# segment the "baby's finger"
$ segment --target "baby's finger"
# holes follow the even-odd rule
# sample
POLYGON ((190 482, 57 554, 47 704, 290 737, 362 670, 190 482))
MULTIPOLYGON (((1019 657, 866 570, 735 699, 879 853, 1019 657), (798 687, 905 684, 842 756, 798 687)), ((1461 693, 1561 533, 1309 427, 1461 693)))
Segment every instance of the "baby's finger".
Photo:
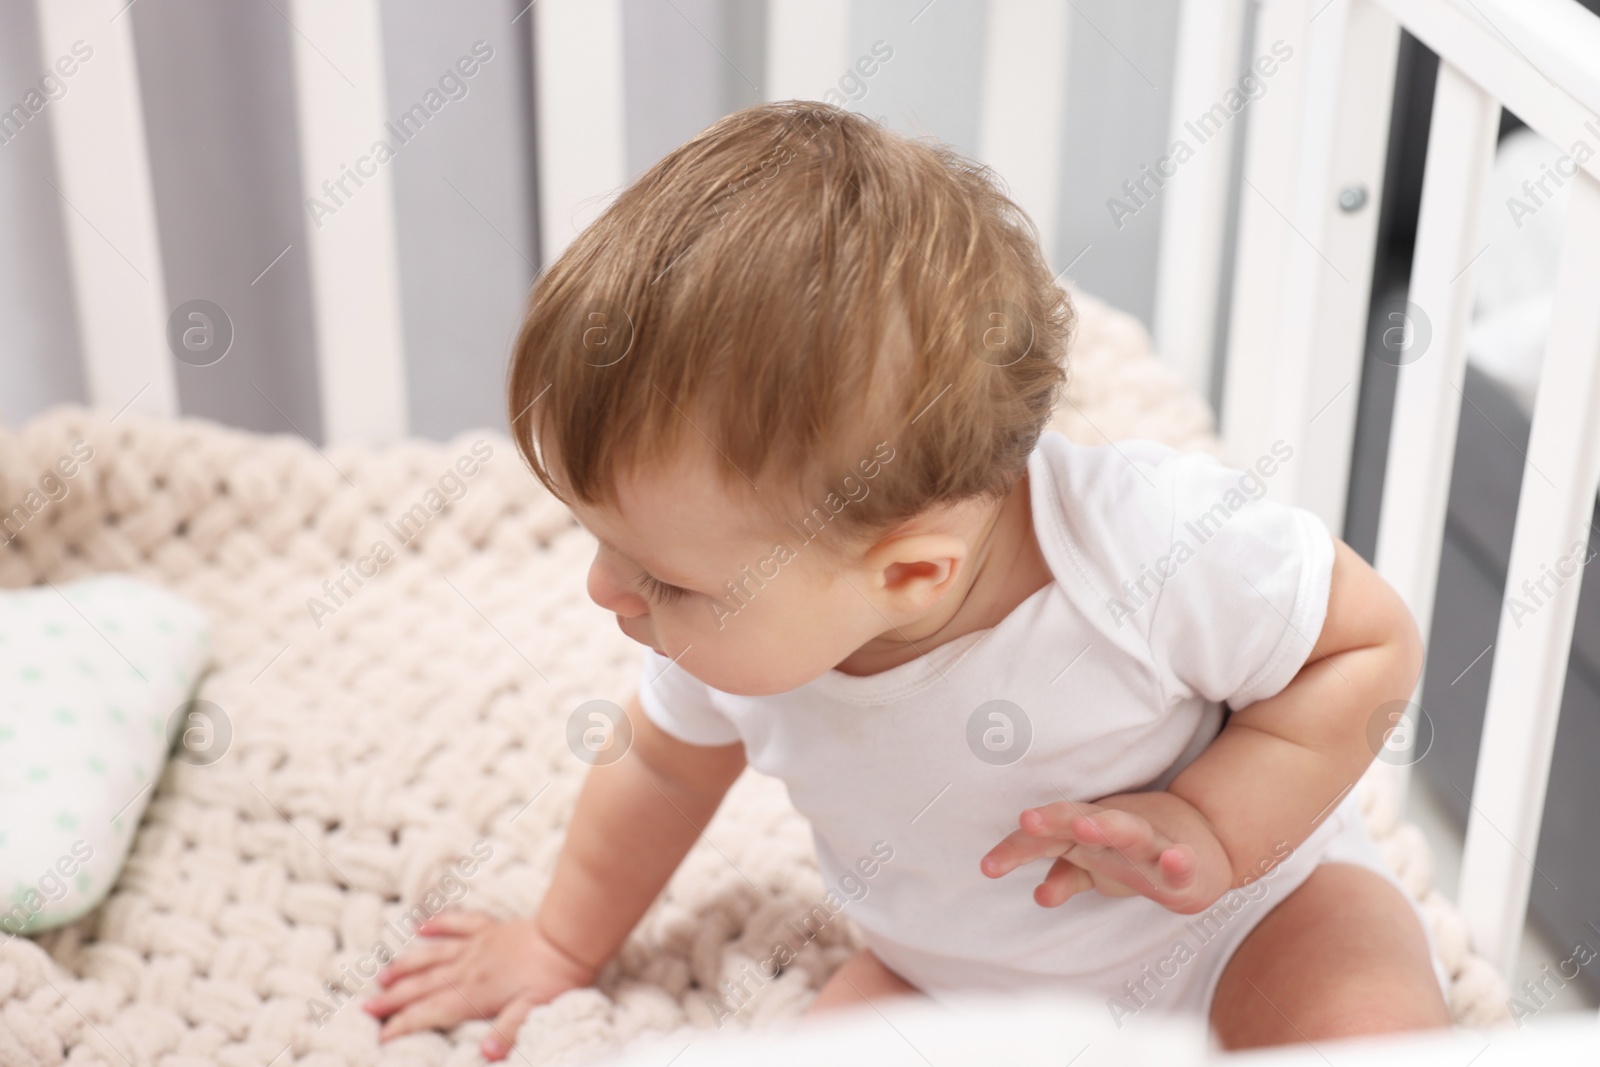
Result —
POLYGON ((450 936, 467 936, 495 923, 494 919, 484 913, 452 910, 442 912, 426 920, 417 926, 417 932, 427 937, 450 936))
POLYGON ((1035 836, 1020 830, 1010 834, 986 854, 980 862, 980 871, 990 878, 1001 877, 1023 865, 1043 857, 1060 855, 1072 842, 1053 838, 1035 836))
POLYGON ((1071 855, 1093 874, 1097 890, 1108 896, 1141 895, 1167 908, 1185 904, 1190 891, 1198 885, 1198 865, 1191 850, 1186 845, 1165 849, 1151 862, 1128 863, 1119 850, 1079 846, 1071 855))
POLYGON ((1163 851, 1160 855, 1158 861, 1161 872, 1169 890, 1180 891, 1189 887, 1196 881, 1198 870, 1198 862, 1192 849, 1183 845, 1176 845, 1163 851))
POLYGON ((382 968, 377 976, 380 986, 387 987, 407 976, 441 963, 455 959, 466 947, 467 941, 461 938, 442 938, 422 941, 382 968))
POLYGON ((1025 832, 1038 836, 1073 836, 1070 826, 1079 817, 1092 815, 1108 810, 1089 802, 1060 801, 1024 810, 1019 817, 1019 825, 1025 832))
POLYGON ((454 988, 446 987, 409 1006, 388 1020, 380 1030, 379 1041, 388 1041, 412 1032, 434 1029, 447 1029, 464 1020, 480 1018, 478 1013, 454 988))
POLYGON ((1057 907, 1076 894, 1094 888, 1094 883, 1090 872, 1064 859, 1057 859, 1043 881, 1034 891, 1034 897, 1037 903, 1044 907, 1057 907))
POLYGON ((364 1002, 362 1006, 364 1010, 378 1018, 384 1018, 443 988, 448 988, 449 978, 445 968, 441 966, 401 979, 389 988, 364 1002))
POLYGON ((1073 839, 1085 844, 1100 845, 1123 850, 1139 850, 1164 848, 1171 843, 1157 835, 1149 822, 1141 816, 1115 809, 1105 808, 1093 814, 1071 820, 1069 830, 1073 839))
POLYGON ((480 1050, 486 1060, 494 1061, 503 1059, 508 1055, 526 1017, 536 1004, 535 998, 521 996, 508 1004, 495 1019, 490 1034, 486 1036, 480 1046, 480 1050))

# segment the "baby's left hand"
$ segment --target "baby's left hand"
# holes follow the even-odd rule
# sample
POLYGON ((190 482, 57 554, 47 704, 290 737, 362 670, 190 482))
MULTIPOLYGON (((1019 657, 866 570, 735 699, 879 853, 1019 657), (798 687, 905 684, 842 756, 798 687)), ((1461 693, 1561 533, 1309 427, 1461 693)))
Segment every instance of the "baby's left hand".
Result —
POLYGON ((1207 908, 1231 886, 1234 876, 1226 851, 1203 817, 1185 800, 1166 792, 1145 792, 1106 797, 1099 803, 1063 801, 1025 810, 1019 818, 1020 827, 989 852, 979 864, 985 875, 996 879, 1042 856, 1057 859, 1033 895, 1041 906, 1055 907, 1084 890, 1095 889, 1109 896, 1142 895, 1177 913, 1192 914, 1207 908))

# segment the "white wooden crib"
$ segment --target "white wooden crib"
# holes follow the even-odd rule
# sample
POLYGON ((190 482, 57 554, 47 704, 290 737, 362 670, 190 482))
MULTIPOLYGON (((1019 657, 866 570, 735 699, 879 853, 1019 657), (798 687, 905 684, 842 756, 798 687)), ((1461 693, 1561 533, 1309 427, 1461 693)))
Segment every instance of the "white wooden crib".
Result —
MULTIPOLYGON (((1576 165, 1554 314, 1528 447, 1507 584, 1538 574, 1586 536, 1600 478, 1600 153, 1600 21, 1568 0, 1261 0, 1250 19, 1246 0, 1183 0, 1170 141, 1194 143, 1194 122, 1223 103, 1243 71, 1283 41, 1295 60, 1278 64, 1269 90, 1248 105, 1248 124, 1220 121, 1205 150, 1178 164, 1152 161, 1163 206, 1155 324, 1159 351, 1202 394, 1222 374, 1221 432, 1235 457, 1258 456, 1280 438, 1293 443, 1298 459, 1270 484, 1274 496, 1313 509, 1337 532, 1345 517, 1397 55, 1402 27, 1440 56, 1409 301, 1426 316, 1432 338, 1405 333, 1381 513, 1376 565, 1404 595, 1425 635, 1432 616, 1462 389, 1480 206, 1503 106, 1558 146, 1591 146, 1576 165), (1228 202, 1238 196, 1237 233, 1227 233, 1228 202), (1216 351, 1219 316, 1228 322, 1226 351, 1216 351), (1244 130, 1240 172, 1229 144, 1244 130)), ((91 403, 173 416, 178 397, 165 333, 169 306, 160 276, 140 277, 106 252, 107 236, 88 220, 114 220, 113 244, 141 264, 161 262, 127 0, 38 0, 43 55, 51 59, 90 39, 96 52, 91 75, 115 91, 74 93, 52 104, 58 172, 91 403)), ((1459 902, 1478 948, 1510 977, 1522 937, 1580 583, 1572 580, 1527 618, 1502 614, 1466 841, 1459 902)), ((625 182, 622 0, 536 0, 515 16, 534 38, 541 256, 548 263, 625 182)), ((406 431, 392 176, 379 167, 331 228, 308 228, 326 436, 338 443, 392 439, 406 431)), ((989 0, 982 107, 982 153, 1049 234, 1068 151, 1058 116, 1067 59, 1068 0, 989 0)), ((386 120, 378 0, 280 0, 292 26, 304 195, 312 196, 386 120), (318 54, 313 40, 344 42, 337 71, 318 54)), ((850 0, 768 0, 767 97, 820 97, 855 60, 846 50, 850 0)))

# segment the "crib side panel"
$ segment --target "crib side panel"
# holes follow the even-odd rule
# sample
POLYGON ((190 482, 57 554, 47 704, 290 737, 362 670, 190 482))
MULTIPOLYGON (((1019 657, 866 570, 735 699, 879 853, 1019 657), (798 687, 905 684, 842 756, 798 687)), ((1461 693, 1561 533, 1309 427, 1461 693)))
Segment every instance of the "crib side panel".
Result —
POLYGON ((1190 389, 1208 396, 1216 370, 1215 345, 1223 292, 1226 228, 1237 132, 1235 123, 1224 123, 1201 144, 1191 125, 1236 86, 1242 76, 1241 50, 1245 28, 1245 0, 1185 0, 1180 11, 1177 53, 1173 81, 1169 144, 1195 147, 1196 158, 1173 168, 1162 193, 1165 199, 1158 254, 1154 332, 1157 349, 1190 389))
MULTIPOLYGON (((1440 57, 1409 302, 1392 345, 1384 345, 1400 368, 1378 538, 1378 569, 1403 593, 1424 634, 1430 631, 1465 366, 1465 332, 1472 302, 1472 266, 1485 250, 1477 229, 1503 103, 1552 143, 1568 145, 1596 126, 1600 86, 1591 66, 1565 64, 1563 57, 1600 55, 1600 22, 1573 5, 1491 0, 1465 5, 1446 0, 1382 0, 1383 5, 1440 57)), ((1600 472, 1600 258, 1600 174, 1592 153, 1574 155, 1576 181, 1523 477, 1469 818, 1460 902, 1477 948, 1508 975, 1516 963, 1533 878, 1540 876, 1535 860, 1578 598, 1577 571, 1588 561, 1591 519, 1600 472)))
POLYGON ((1250 112, 1248 145, 1240 185, 1240 218, 1222 413, 1223 436, 1233 461, 1245 466, 1280 442, 1294 448, 1295 459, 1269 487, 1274 497, 1315 511, 1333 531, 1342 529, 1354 432, 1399 30, 1392 16, 1369 0, 1335 0, 1316 6, 1288 1, 1262 7, 1253 54, 1280 67, 1250 112))
POLYGON ((1037 226, 1047 262, 1060 263, 1058 226, 1067 92, 1067 57, 1071 9, 1052 0, 989 0, 984 49, 980 156, 1005 180, 1013 199, 1027 212, 1037 226))
MULTIPOLYGON (((1430 632, 1465 372, 1465 340, 1472 295, 1471 266, 1481 250, 1477 234, 1484 188, 1494 158, 1500 103, 1446 61, 1441 62, 1436 86, 1408 305, 1400 320, 1386 326, 1383 352, 1399 369, 1376 549, 1376 569, 1401 593, 1424 636, 1430 632)), ((1403 764, 1392 772, 1405 777, 1403 764)))
POLYGON ((534 85, 541 264, 552 263, 573 239, 595 219, 626 182, 622 0, 540 0, 519 17, 534 35, 534 85))
POLYGON ((171 416, 177 412, 176 380, 166 338, 167 302, 131 22, 120 0, 37 0, 41 56, 50 65, 51 77, 70 78, 73 88, 51 104, 57 185, 55 192, 64 223, 90 403, 117 411, 131 407, 154 415, 171 416))
POLYGON ((340 4, 295 0, 289 7, 303 189, 325 440, 331 443, 392 440, 406 433, 407 411, 393 176, 377 143, 403 144, 412 117, 406 114, 388 117, 378 0, 357 0, 340 4))
POLYGON ((1544 877, 1534 864, 1584 565, 1593 555, 1591 522, 1600 476, 1600 295, 1600 180, 1580 172, 1573 187, 1550 332, 1536 402, 1521 489, 1463 862, 1461 906, 1482 951, 1508 974, 1514 963, 1533 877, 1544 877))

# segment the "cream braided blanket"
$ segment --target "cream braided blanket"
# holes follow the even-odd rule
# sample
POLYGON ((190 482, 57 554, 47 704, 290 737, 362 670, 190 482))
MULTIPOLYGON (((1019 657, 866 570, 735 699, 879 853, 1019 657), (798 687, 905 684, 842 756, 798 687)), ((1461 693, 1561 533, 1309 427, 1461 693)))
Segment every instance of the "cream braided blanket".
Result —
MULTIPOLYGON (((591 540, 526 472, 508 440, 485 431, 445 444, 316 450, 297 437, 258 437, 204 423, 65 409, 0 435, 0 501, 13 502, 78 438, 91 442, 96 456, 0 555, 0 587, 120 569, 163 583, 207 609, 216 627, 217 663, 201 692, 229 716, 234 736, 225 758, 205 767, 173 760, 158 784, 129 861, 109 901, 74 927, 0 944, 0 1067, 61 1064, 454 1064, 475 1062, 485 1021, 377 1046, 376 1023, 357 1006, 380 959, 407 944, 416 918, 451 903, 508 917, 530 911, 543 894, 585 766, 567 748, 567 716, 586 699, 622 699, 634 683, 639 654, 583 593, 591 540)), ((586 1063, 640 1036, 714 1024, 711 1003, 722 981, 741 977, 823 894, 806 827, 778 783, 747 773, 699 844, 596 989, 572 993, 531 1014, 518 1044, 530 1063, 586 1063)), ((1070 393, 1057 427, 1083 442, 1139 436, 1215 451, 1208 411, 1150 357, 1148 338, 1134 320, 1083 296, 1070 393)), ((1389 860, 1431 917, 1460 1023, 1479 1026, 1505 1017, 1505 986, 1470 949, 1460 916, 1432 886, 1428 845, 1380 790, 1366 789, 1367 817, 1389 860)), ((730 1027, 793 1017, 854 944, 848 923, 833 923, 799 953, 796 964, 737 1003, 730 1027)))

